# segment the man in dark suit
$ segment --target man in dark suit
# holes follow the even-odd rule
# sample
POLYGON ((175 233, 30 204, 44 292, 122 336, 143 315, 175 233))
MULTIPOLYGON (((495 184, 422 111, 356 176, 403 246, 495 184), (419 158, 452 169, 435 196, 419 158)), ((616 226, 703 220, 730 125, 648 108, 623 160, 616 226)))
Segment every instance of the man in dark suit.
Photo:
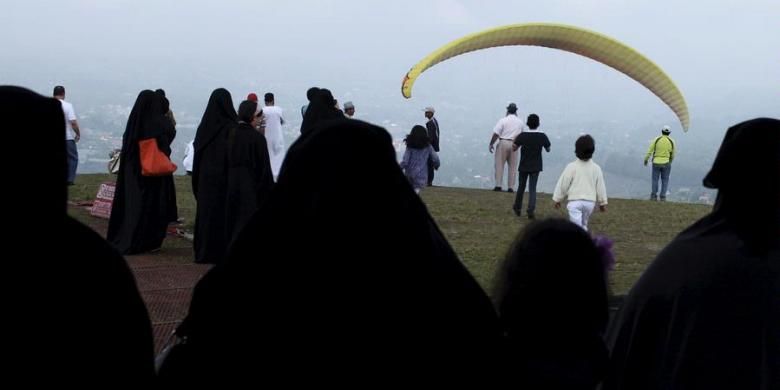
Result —
MULTIPOLYGON (((434 150, 438 153, 440 149, 439 142, 439 125, 437 120, 434 116, 435 112, 434 108, 429 106, 425 108, 425 116, 428 120, 426 123, 427 132, 430 139, 431 144, 434 150)), ((434 176, 434 167, 429 161, 428 168, 428 181, 427 185, 431 187, 433 182, 434 176)))

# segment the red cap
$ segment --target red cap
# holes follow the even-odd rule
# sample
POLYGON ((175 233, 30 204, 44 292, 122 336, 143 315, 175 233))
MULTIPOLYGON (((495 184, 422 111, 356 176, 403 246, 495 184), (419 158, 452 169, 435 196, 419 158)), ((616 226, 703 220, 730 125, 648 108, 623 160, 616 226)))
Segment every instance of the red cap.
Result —
POLYGON ((258 101, 258 97, 255 93, 251 93, 247 96, 247 100, 251 101, 256 102, 258 101))

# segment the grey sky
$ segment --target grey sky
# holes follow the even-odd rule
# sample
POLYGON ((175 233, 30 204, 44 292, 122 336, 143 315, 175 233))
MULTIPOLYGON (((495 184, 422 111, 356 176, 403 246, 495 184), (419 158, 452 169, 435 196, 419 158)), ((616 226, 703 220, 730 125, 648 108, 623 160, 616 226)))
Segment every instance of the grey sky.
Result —
MULTIPOLYGON (((434 48, 463 35, 503 24, 543 21, 571 24, 596 30, 631 45, 663 67, 687 96, 694 119, 697 115, 697 103, 708 105, 719 96, 748 101, 753 93, 776 96, 780 75, 780 2, 772 0, 679 1, 675 0, 534 1, 406 0, 213 1, 117 0, 2 0, 4 12, 0 16, 0 45, 3 49, 0 78, 3 83, 42 84, 47 92, 52 81, 94 75, 99 78, 129 77, 139 89, 154 84, 202 83, 205 91, 218 85, 255 79, 259 87, 281 81, 309 84, 380 88, 397 92, 404 71, 434 48)), ((509 48, 471 54, 439 65, 419 78, 414 95, 434 99, 433 89, 445 95, 478 94, 483 87, 498 95, 496 101, 525 100, 521 89, 548 90, 550 86, 573 91, 584 98, 597 94, 607 101, 629 97, 646 104, 641 86, 610 69, 571 54, 536 48, 509 48)), ((753 115, 746 106, 741 103, 738 114, 753 115)), ((545 94, 545 98, 555 99, 556 94, 545 94)))
MULTIPOLYGON (((80 115, 115 112, 111 118, 91 123, 96 132, 106 126, 121 134, 124 119, 139 90, 164 87, 180 120, 181 147, 190 139, 212 89, 228 87, 237 103, 249 92, 275 91, 278 104, 288 111, 287 137, 293 139, 300 117, 293 114, 305 101, 305 90, 312 85, 329 87, 340 101, 353 100, 360 117, 386 126, 397 138, 422 119, 421 107, 435 105, 446 134, 442 155, 451 174, 489 175, 492 161, 485 150, 490 131, 509 101, 518 102, 520 114, 539 113, 545 128, 568 137, 586 130, 614 147, 605 151, 625 153, 627 158, 636 159, 662 124, 672 125, 681 150, 681 164, 690 161, 692 182, 700 180, 728 125, 757 116, 780 116, 780 0, 539 0, 535 1, 473 0, 221 0, 0 0, 0 84, 22 85, 48 95, 53 85, 64 84, 80 115), (638 50, 662 67, 679 86, 687 100, 691 116, 691 131, 683 136, 673 112, 638 83, 610 68, 574 54, 536 47, 497 48, 464 55, 437 65, 417 79, 412 100, 402 99, 399 84, 408 69, 431 51, 464 35, 496 26, 528 22, 555 22, 588 28, 612 37, 638 50), (621 145, 614 137, 624 137, 621 145)), ((552 161, 563 163, 571 156, 564 146, 552 161)), ((644 178, 641 165, 632 174, 644 178)))

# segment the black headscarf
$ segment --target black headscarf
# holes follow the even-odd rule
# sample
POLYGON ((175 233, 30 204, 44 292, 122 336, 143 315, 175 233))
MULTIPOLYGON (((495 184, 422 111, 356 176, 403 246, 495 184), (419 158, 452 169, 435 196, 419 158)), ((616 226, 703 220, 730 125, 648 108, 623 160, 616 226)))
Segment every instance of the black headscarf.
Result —
POLYGON ((342 120, 323 127, 298 140, 289 150, 285 164, 268 201, 250 221, 232 245, 226 264, 217 267, 197 285, 189 316, 183 326, 189 337, 192 364, 187 375, 237 377, 255 375, 258 371, 243 371, 250 366, 273 373, 273 367, 293 367, 304 372, 315 367, 338 367, 339 376, 348 377, 356 365, 404 376, 409 366, 427 367, 432 362, 482 360, 481 353, 493 346, 500 331, 489 299, 459 260, 398 167, 390 135, 383 129, 363 122, 342 120), (343 167, 350 175, 338 173, 343 167))
POLYGON ((308 133, 323 122, 335 119, 339 119, 344 117, 343 113, 336 107, 336 102, 330 90, 322 88, 314 92, 314 98, 309 105, 305 113, 300 131, 302 135, 308 133))
POLYGON ((197 131, 194 143, 196 160, 198 151, 206 147, 213 139, 217 135, 236 125, 237 121, 237 116, 230 93, 225 88, 218 88, 212 92, 197 131))
POLYGON ((105 378, 123 378, 133 387, 149 387, 154 378, 152 330, 148 315, 137 289, 133 275, 122 257, 95 232, 66 214, 66 187, 65 120, 60 102, 19 87, 0 86, 0 114, 9 130, 24 129, 35 136, 34 156, 27 159, 23 169, 8 169, 7 180, 26 190, 25 200, 29 206, 22 213, 8 214, 4 220, 12 229, 6 229, 5 240, 24 249, 14 263, 22 263, 23 272, 9 270, 23 294, 12 300, 7 316, 24 320, 10 322, 9 354, 14 355, 13 376, 23 377, 27 383, 49 383, 53 376, 60 381, 94 386, 105 385, 105 378), (33 234, 44 226, 47 234, 33 234), (22 346, 17 352, 14 338, 22 346))
POLYGON ((233 105, 232 98, 229 92, 223 88, 218 88, 212 92, 200 123, 196 132, 194 143, 195 152, 193 164, 193 177, 192 182, 193 192, 197 198, 198 192, 199 176, 197 172, 202 160, 202 153, 198 153, 206 148, 214 139, 219 134, 225 135, 229 129, 237 125, 237 114, 233 105))
MULTIPOLYGON (((167 102, 166 98, 150 90, 143 90, 139 94, 128 118, 125 132, 123 135, 123 161, 133 150, 137 150, 139 140, 151 138, 156 138, 168 134, 172 125, 164 116, 166 112, 167 102)), ((170 153, 169 145, 158 145, 161 149, 168 148, 167 153, 170 153)))
POLYGON ((718 189, 718 196, 714 213, 722 216, 736 227, 742 238, 757 249, 780 244, 780 120, 767 118, 759 118, 740 123, 728 129, 716 158, 710 171, 703 180, 704 186, 718 189))
POLYGON ((681 233, 658 255, 629 293, 610 338, 612 348, 611 371, 604 389, 780 389, 780 241, 780 190, 780 120, 760 118, 738 124, 728 130, 711 170, 704 180, 705 185, 719 189, 718 198, 712 212, 681 233))
MULTIPOLYGON (((35 206, 28 211, 40 214, 36 217, 29 217, 30 222, 42 217, 47 221, 51 218, 62 218, 65 214, 67 192, 66 187, 67 167, 65 153, 65 123, 61 103, 56 99, 43 97, 27 89, 11 86, 0 86, 0 108, 3 114, 3 126, 9 133, 22 129, 35 139, 35 148, 29 149, 23 162, 30 165, 20 166, 21 161, 9 161, 6 166, 15 168, 7 169, 7 181, 23 188, 35 188, 25 194, 25 202, 35 206), (51 135, 58 132, 59 138, 51 135)), ((6 153, 7 157, 19 155, 12 153, 6 153)), ((25 229, 11 230, 22 232, 25 229)))

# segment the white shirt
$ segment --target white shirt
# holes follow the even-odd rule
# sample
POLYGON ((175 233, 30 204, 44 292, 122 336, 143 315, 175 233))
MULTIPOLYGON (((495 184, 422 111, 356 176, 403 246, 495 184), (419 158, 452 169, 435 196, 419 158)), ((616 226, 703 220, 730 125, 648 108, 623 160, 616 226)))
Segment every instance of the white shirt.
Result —
POLYGON ((283 111, 281 107, 275 106, 266 106, 261 108, 266 121, 265 133, 272 170, 274 177, 278 175, 284 156, 284 142, 282 129, 283 111))
POLYGON ((608 200, 606 192, 605 183, 602 171, 600 167, 590 159, 588 161, 584 161, 577 159, 566 166, 557 183, 552 198, 554 202, 560 202, 567 197, 569 201, 580 200, 594 201, 599 205, 606 205, 608 200))
POLYGON ((498 121, 493 131, 501 139, 509 139, 513 140, 519 134, 524 131, 525 126, 523 122, 516 114, 510 114, 502 118, 498 121))
POLYGON ((65 120, 65 140, 75 140, 75 133, 72 128, 71 121, 77 120, 77 118, 72 104, 64 100, 60 100, 65 120))
POLYGON ((186 171, 191 172, 192 172, 192 170, 194 159, 194 140, 189 142, 186 148, 185 152, 185 156, 183 160, 183 164, 185 168, 186 171))

